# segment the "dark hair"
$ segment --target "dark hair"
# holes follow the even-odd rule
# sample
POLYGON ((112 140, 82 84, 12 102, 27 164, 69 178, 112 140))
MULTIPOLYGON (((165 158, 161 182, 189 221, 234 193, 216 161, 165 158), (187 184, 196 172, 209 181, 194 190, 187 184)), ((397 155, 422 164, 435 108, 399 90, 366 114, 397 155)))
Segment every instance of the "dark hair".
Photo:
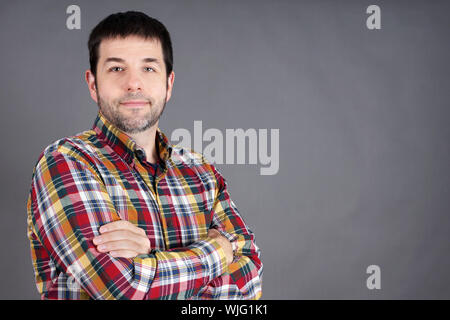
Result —
POLYGON ((99 47, 102 40, 104 39, 120 37, 124 38, 131 35, 139 36, 145 39, 158 39, 161 44, 167 76, 173 71, 173 51, 169 32, 163 24, 157 20, 141 12, 131 11, 121 12, 110 15, 104 19, 91 31, 88 42, 90 69, 96 78, 96 71, 99 55, 99 47))

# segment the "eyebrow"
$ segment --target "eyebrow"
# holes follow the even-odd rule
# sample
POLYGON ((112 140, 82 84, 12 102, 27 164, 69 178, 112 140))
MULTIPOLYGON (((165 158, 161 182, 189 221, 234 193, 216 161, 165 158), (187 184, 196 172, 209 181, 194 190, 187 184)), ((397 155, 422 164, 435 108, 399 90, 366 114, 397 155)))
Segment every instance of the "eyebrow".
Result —
MULTIPOLYGON (((105 60, 104 64, 109 63, 107 62, 112 62, 125 63, 125 60, 121 58, 115 57, 109 57, 105 60)), ((148 58, 150 57, 142 59, 142 62, 150 63, 151 62, 157 62, 155 63, 159 64, 159 60, 155 58, 148 58)))

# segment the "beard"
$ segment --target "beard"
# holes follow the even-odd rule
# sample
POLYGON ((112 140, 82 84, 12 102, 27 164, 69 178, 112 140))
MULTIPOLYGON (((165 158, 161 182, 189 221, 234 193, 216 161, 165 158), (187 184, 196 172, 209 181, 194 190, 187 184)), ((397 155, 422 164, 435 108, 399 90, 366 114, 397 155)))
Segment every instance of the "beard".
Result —
POLYGON ((156 124, 162 115, 165 108, 167 95, 160 101, 156 101, 150 97, 146 97, 140 94, 128 95, 110 102, 107 101, 102 98, 97 91, 97 99, 99 108, 105 118, 118 128, 128 134, 135 134, 147 130, 156 124), (133 99, 144 100, 148 102, 148 110, 147 108, 143 114, 143 110, 130 108, 126 113, 122 112, 122 108, 127 108, 120 105, 121 102, 133 99))

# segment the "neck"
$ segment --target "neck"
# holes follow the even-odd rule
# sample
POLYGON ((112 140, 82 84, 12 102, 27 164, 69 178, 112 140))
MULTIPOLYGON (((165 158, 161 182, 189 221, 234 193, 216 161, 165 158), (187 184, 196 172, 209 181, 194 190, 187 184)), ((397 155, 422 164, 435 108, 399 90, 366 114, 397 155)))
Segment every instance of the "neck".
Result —
POLYGON ((144 131, 137 133, 132 134, 128 133, 128 134, 136 143, 140 147, 144 149, 146 156, 147 162, 153 163, 157 163, 159 159, 155 142, 156 134, 156 130, 158 123, 155 124, 155 125, 144 131))

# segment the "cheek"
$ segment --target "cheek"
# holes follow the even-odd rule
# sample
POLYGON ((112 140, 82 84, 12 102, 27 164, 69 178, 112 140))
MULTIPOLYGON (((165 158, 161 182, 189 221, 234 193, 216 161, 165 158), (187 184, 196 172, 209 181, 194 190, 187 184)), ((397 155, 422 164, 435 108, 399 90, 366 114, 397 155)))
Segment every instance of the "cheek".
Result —
POLYGON ((159 100, 163 99, 166 95, 167 89, 165 83, 161 84, 162 83, 151 83, 153 84, 148 84, 144 89, 144 90, 143 94, 148 97, 159 100))
POLYGON ((154 92, 158 92, 158 93, 167 91, 167 81, 166 77, 159 74, 158 75, 154 75, 153 77, 148 79, 147 86, 149 90, 153 90, 154 92))
POLYGON ((103 83, 98 87, 98 91, 97 91, 101 98, 103 100, 110 103, 115 102, 121 99, 123 97, 120 95, 121 91, 117 89, 117 87, 109 85, 108 83, 103 83))

